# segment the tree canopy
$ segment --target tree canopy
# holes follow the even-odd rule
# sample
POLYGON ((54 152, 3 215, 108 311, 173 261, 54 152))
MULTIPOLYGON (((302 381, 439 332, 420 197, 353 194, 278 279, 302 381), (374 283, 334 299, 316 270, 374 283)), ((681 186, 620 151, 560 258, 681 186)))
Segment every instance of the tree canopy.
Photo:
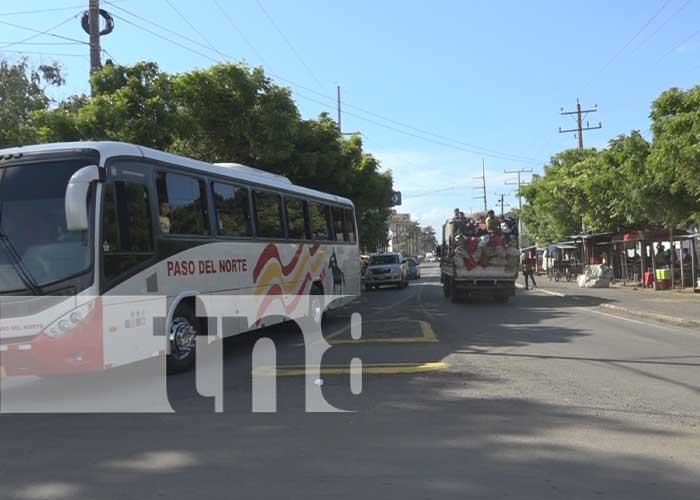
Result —
POLYGON ((217 64, 208 68, 173 74, 161 71, 155 62, 141 62, 130 66, 108 65, 92 75, 92 96, 72 96, 51 106, 40 84, 63 84, 59 68, 55 66, 31 69, 23 62, 17 65, 2 62, 0 68, 0 124, 12 124, 6 130, 0 127, 0 148, 23 143, 86 140, 112 140, 134 143, 210 162, 237 162, 289 177, 294 183, 348 197, 355 202, 361 246, 371 250, 383 245, 387 236, 392 183, 391 173, 381 171, 379 162, 364 150, 360 136, 342 137, 333 118, 324 113, 315 119, 302 119, 288 88, 277 85, 265 75, 263 70, 239 64, 217 64), (12 115, 12 120, 1 119, 12 115))
POLYGON ((45 87, 50 85, 59 86, 64 83, 59 67, 55 65, 43 65, 36 68, 30 68, 24 59, 13 65, 5 60, 0 60, 0 146, 5 145, 31 144, 37 140, 34 118, 35 112, 47 109, 50 101, 45 92, 45 87))
POLYGON ((661 94, 652 105, 651 115, 653 138, 651 144, 637 131, 611 139, 605 149, 571 149, 555 154, 544 168, 544 175, 534 177, 532 183, 522 188, 521 193, 527 201, 522 214, 527 233, 539 243, 563 240, 581 232, 614 232, 628 229, 658 227, 678 227, 700 222, 700 86, 686 91, 673 88, 661 94))

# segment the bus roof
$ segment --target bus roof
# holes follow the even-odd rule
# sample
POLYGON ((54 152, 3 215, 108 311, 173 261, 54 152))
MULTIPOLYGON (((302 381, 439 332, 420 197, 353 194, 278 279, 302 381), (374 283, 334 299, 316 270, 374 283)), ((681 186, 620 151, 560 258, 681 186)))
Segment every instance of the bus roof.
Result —
POLYGON ((104 166, 106 159, 117 156, 128 156, 145 158, 181 166, 198 171, 205 174, 212 174, 281 190, 345 205, 353 205, 352 201, 346 198, 301 186, 295 185, 286 177, 236 163, 208 163, 142 146, 127 143, 108 141, 84 141, 78 142, 51 143, 0 149, 0 158, 10 156, 31 154, 93 150, 97 151, 100 155, 101 166, 104 166))

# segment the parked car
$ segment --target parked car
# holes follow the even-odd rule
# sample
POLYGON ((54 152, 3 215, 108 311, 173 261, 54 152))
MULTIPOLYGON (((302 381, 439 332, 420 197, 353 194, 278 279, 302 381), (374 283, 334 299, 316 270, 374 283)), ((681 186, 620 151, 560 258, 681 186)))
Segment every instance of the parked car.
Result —
POLYGON ((385 253, 370 256, 365 273, 365 289, 371 290, 381 286, 390 285, 402 288, 408 286, 408 280, 409 266, 406 258, 405 260, 400 253, 385 253))
POLYGON ((408 279, 412 279, 415 280, 420 278, 420 266, 418 262, 413 258, 407 258, 408 270, 408 279))

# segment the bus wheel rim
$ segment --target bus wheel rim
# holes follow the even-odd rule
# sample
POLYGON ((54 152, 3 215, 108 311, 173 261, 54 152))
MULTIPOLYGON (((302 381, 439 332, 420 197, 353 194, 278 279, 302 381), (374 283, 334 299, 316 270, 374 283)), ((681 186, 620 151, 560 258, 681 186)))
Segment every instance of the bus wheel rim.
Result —
POLYGON ((173 320, 170 330, 170 338, 172 349, 171 355, 176 359, 183 359, 190 355, 194 348, 196 340, 196 331, 194 327, 187 318, 180 317, 173 320))

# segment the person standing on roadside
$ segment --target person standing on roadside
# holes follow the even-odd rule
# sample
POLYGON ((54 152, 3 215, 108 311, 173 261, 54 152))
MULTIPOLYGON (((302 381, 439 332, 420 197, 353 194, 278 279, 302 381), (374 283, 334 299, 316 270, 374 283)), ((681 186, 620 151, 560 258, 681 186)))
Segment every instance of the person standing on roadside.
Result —
POLYGON ((525 289, 530 291, 529 281, 532 280, 532 288, 538 288, 534 276, 534 264, 533 260, 528 253, 524 253, 522 261, 522 269, 525 281, 525 289))

